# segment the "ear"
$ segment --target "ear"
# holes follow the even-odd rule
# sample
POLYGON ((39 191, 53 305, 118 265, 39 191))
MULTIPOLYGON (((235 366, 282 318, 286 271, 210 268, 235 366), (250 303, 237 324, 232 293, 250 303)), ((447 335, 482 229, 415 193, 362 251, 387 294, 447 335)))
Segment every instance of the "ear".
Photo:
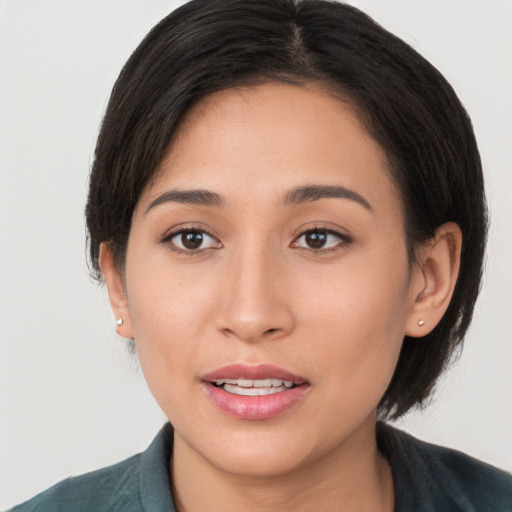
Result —
POLYGON ((99 259, 99 265, 104 276, 110 303, 116 322, 116 329, 117 333, 124 338, 133 339, 133 332, 132 325, 127 298, 125 293, 123 280, 115 265, 113 252, 108 243, 104 242, 100 244, 99 259), (121 326, 117 323, 122 318, 121 326))
POLYGON ((431 332, 442 318, 448 307, 455 287, 459 271, 462 242, 462 234, 459 226, 453 222, 448 222, 437 228, 434 237, 426 242, 418 253, 417 261, 413 270, 412 293, 412 304, 406 322, 406 329, 405 334, 412 337, 421 337, 431 332))

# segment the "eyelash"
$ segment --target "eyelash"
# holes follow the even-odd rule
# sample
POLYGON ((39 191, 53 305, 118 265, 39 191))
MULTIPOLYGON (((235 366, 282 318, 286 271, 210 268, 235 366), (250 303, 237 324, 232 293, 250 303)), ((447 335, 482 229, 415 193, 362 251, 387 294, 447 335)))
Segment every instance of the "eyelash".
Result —
MULTIPOLYGON (((332 253, 348 246, 353 241, 350 237, 335 230, 321 226, 316 226, 301 231, 294 239, 291 243, 290 247, 317 255, 327 253, 332 253), (321 234, 326 237, 332 236, 338 239, 338 243, 332 247, 322 248, 315 248, 300 246, 298 242, 300 239, 314 233, 321 234)), ((218 249, 222 248, 222 243, 217 240, 213 235, 203 228, 195 227, 187 227, 165 234, 159 242, 167 245, 171 251, 186 255, 197 255, 213 249, 218 249), (203 249, 199 248, 193 249, 187 249, 183 247, 177 247, 172 240, 177 237, 185 234, 195 234, 203 236, 205 235, 213 240, 212 246, 203 249)))
POLYGON ((166 244, 169 248, 169 249, 175 252, 186 255, 196 255, 205 251, 212 249, 217 249, 222 247, 222 245, 213 235, 203 228, 195 227, 185 227, 175 231, 165 234, 159 243, 166 244), (172 239, 185 234, 199 234, 203 236, 205 235, 210 238, 214 241, 214 245, 216 244, 220 245, 217 247, 210 247, 203 249, 188 249, 176 246, 176 244, 173 244, 172 239))
POLYGON ((335 252, 347 247, 352 241, 350 237, 334 229, 321 226, 315 226, 306 229, 302 229, 299 235, 295 237, 294 241, 291 244, 292 247, 315 254, 322 254, 335 252), (302 247, 298 245, 298 241, 302 238, 314 233, 321 234, 327 238, 328 236, 332 236, 338 239, 338 241, 333 247, 320 248, 302 247))

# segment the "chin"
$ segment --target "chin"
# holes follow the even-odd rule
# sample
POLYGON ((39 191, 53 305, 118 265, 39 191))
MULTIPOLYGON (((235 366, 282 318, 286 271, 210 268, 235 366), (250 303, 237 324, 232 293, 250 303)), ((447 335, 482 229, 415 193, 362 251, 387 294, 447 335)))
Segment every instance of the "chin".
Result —
POLYGON ((307 463, 307 454, 287 449, 287 447, 270 445, 261 449, 256 445, 253 450, 229 450, 229 453, 224 452, 217 466, 221 471, 242 477, 254 477, 267 478, 281 476, 292 473, 303 465, 307 463))
POLYGON ((212 429, 204 436, 200 436, 201 441, 195 444, 192 438, 183 440, 210 465, 225 473, 245 477, 259 477, 264 478, 281 476, 289 474, 314 461, 330 451, 332 447, 328 445, 323 438, 296 428, 292 430, 288 427, 260 421, 258 426, 253 422, 229 431, 226 429, 212 429))

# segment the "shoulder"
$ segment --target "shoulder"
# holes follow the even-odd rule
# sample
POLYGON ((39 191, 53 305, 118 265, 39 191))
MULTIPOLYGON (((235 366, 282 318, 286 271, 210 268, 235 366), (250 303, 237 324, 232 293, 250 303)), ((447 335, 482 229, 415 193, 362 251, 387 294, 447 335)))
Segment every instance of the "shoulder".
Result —
POLYGON ((512 476, 507 473, 458 451, 423 442, 410 435, 383 424, 379 424, 378 429, 379 446, 389 460, 394 476, 397 501, 405 504, 399 510, 409 510, 412 505, 412 510, 488 511, 499 512, 512 511, 512 476))
POLYGON ((169 483, 169 463, 173 442, 173 428, 168 422, 160 431, 145 451, 111 466, 76 477, 66 479, 28 501, 13 508, 10 512, 83 512, 175 512, 172 493, 169 483))
POLYGON ((427 467, 431 470, 432 478, 432 484, 442 493, 449 495, 463 504, 472 505, 475 510, 512 511, 512 476, 507 473, 458 451, 422 442, 416 440, 416 447, 427 467))
POLYGON ((139 479, 141 455, 136 455, 119 463, 80 476, 68 478, 64 480, 26 502, 13 508, 10 512, 56 512, 72 510, 78 512, 99 512, 116 511, 137 512, 142 510, 138 483, 139 479))

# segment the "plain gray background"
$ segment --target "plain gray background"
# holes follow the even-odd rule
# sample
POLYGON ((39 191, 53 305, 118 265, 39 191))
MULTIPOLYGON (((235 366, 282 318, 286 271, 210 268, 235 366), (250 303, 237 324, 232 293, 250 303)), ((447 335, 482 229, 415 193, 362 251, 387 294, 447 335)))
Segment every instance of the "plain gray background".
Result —
MULTIPOLYGON (((112 463, 145 448, 165 419, 154 402, 136 365, 115 333, 105 293, 89 282, 85 258, 83 209, 97 130, 112 86, 123 63, 151 26, 182 2, 164 0, 0 0, 0 344, 0 508, 6 507, 29 497, 61 479, 112 463)), ((511 345, 512 180, 511 176, 512 4, 510 0, 362 0, 352 2, 420 51, 449 79, 472 116, 485 168, 492 222, 485 283, 464 354, 439 387, 433 404, 425 411, 408 415, 399 426, 427 440, 457 448, 499 466, 512 470, 511 345)))

